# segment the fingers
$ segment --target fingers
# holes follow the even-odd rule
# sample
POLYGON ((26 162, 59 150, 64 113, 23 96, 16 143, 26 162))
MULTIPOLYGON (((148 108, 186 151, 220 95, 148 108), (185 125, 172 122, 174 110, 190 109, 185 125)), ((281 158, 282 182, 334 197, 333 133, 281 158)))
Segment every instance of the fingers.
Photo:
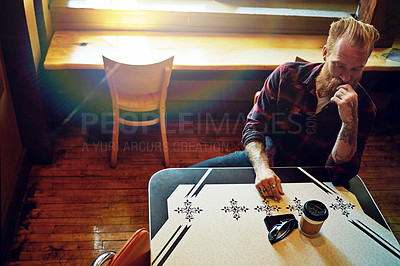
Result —
POLYGON ((343 84, 339 86, 338 85, 337 91, 339 91, 341 89, 346 90, 344 91, 352 92, 354 91, 353 87, 349 84, 343 84))
POLYGON ((344 91, 345 90, 340 89, 336 91, 336 92, 331 99, 331 102, 335 102, 337 104, 341 103, 341 101, 343 101, 346 95, 344 91))
POLYGON ((281 183, 281 180, 276 176, 273 177, 275 178, 267 178, 260 181, 256 186, 256 187, 262 197, 271 197, 278 201, 281 199, 281 195, 284 195, 281 183))
POLYGON ((270 197, 272 196, 271 189, 268 185, 266 186, 262 185, 261 184, 258 188, 260 195, 264 197, 270 197))
POLYGON ((338 107, 339 115, 342 122, 347 123, 355 123, 353 122, 357 120, 357 117, 358 95, 357 94, 350 85, 346 84, 347 85, 343 85, 339 86, 333 97, 331 98, 331 102, 335 103, 338 107))
POLYGON ((342 101, 347 101, 357 97, 357 93, 354 90, 349 84, 345 84, 338 87, 337 90, 334 95, 331 99, 332 102, 339 103, 342 101))
POLYGON ((277 185, 278 191, 280 195, 284 195, 283 189, 281 183, 281 181, 278 177, 277 181, 277 185))
POLYGON ((281 196, 278 190, 278 188, 276 184, 272 184, 271 186, 271 190, 273 195, 273 198, 277 201, 279 201, 281 198, 281 196))
POLYGON ((278 201, 281 199, 281 195, 284 195, 282 187, 280 178, 275 174, 273 170, 268 167, 269 168, 265 168, 261 170, 263 171, 257 171, 255 180, 255 184, 257 189, 261 196, 265 198, 267 197, 271 197, 278 201))
POLYGON ((332 102, 338 105, 338 106, 345 105, 353 105, 357 103, 357 93, 356 93, 353 91, 349 91, 345 89, 340 88, 334 95, 330 100, 332 102))
POLYGON ((341 95, 340 97, 337 93, 337 91, 334 96, 330 99, 330 101, 338 105, 340 105, 342 102, 341 95))
POLYGON ((355 92, 353 88, 348 84, 345 84, 338 86, 336 90, 336 94, 338 92, 342 93, 346 93, 348 92, 350 93, 355 92))

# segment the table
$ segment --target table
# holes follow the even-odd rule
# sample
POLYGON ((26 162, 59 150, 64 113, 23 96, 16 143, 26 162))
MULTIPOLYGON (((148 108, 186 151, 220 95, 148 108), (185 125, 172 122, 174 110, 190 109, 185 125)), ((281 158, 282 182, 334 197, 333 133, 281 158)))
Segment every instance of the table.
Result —
MULTIPOLYGON (((103 69, 102 54, 127 63, 138 64, 144 64, 175 55, 173 70, 273 70, 284 62, 293 61, 298 56, 310 62, 322 62, 322 48, 325 44, 327 36, 318 35, 260 34, 228 33, 153 32, 133 31, 87 31, 67 30, 65 31, 56 31, 53 36, 45 59, 44 66, 46 70, 75 69, 103 69)), ((400 71, 400 62, 386 59, 391 48, 378 48, 373 51, 364 71, 400 71)))
POLYGON ((325 169, 316 167, 284 167, 273 169, 281 179, 285 193, 283 200, 278 203, 272 200, 262 200, 254 186, 254 168, 202 168, 168 169, 156 173, 151 179, 149 185, 150 230, 151 238, 152 261, 154 265, 203 265, 241 265, 245 264, 256 265, 265 264, 267 257, 270 264, 289 264, 294 262, 298 264, 321 263, 351 264, 374 263, 393 265, 400 262, 400 248, 393 234, 384 226, 388 226, 359 177, 353 178, 349 183, 348 190, 342 187, 334 187, 329 181, 325 169), (293 213, 298 220, 302 205, 308 199, 320 199, 328 207, 330 216, 325 223, 320 234, 313 238, 306 237, 297 229, 285 239, 272 246, 268 241, 266 227, 262 220, 267 216, 288 213, 293 213), (365 214, 362 210, 380 216, 376 221, 365 214))

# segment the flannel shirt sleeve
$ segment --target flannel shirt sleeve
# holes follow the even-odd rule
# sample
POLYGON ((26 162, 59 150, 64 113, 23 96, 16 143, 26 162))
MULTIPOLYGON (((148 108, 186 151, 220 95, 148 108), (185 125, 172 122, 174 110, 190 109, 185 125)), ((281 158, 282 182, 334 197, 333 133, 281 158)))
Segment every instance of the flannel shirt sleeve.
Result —
POLYGON ((277 93, 279 89, 280 82, 283 69, 284 69, 284 65, 281 65, 270 74, 266 80, 258 98, 255 104, 251 110, 247 117, 246 124, 242 132, 242 144, 245 146, 251 142, 255 141, 263 143, 265 147, 265 137, 270 130, 271 125, 273 117, 273 115, 276 111, 276 107, 277 93))

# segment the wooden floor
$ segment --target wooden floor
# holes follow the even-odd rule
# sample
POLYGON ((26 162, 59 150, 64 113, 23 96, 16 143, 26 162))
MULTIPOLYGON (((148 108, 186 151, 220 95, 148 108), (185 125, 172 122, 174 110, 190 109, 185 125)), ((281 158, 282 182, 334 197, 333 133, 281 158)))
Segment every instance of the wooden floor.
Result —
MULTIPOLYGON (((121 135, 118 165, 115 169, 109 167, 110 154, 108 141, 103 138, 96 138, 97 133, 83 134, 81 127, 71 126, 62 130, 56 141, 54 165, 34 166, 31 172, 17 231, 8 254, 7 265, 90 265, 95 258, 104 251, 118 250, 134 231, 143 227, 148 229, 148 204, 147 185, 152 174, 164 168, 158 127, 149 127, 147 131, 128 129, 121 135)), ((360 174, 398 240, 400 239, 400 129, 387 126, 376 129, 366 148, 361 168, 360 174)), ((171 167, 185 167, 202 160, 242 149, 240 140, 243 118, 215 119, 209 117, 195 121, 168 122, 168 133, 171 167)))

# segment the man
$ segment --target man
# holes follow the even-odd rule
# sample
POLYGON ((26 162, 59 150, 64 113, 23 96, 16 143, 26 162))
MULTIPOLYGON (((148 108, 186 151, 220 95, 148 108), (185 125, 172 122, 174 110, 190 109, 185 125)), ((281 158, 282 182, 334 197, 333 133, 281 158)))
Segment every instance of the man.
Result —
POLYGON ((334 183, 344 182, 358 173, 363 151, 374 122, 376 111, 374 104, 359 83, 364 67, 380 35, 374 27, 351 18, 343 18, 331 25, 327 42, 322 51, 324 63, 286 63, 278 67, 267 79, 255 104, 247 117, 247 123, 243 131, 242 142, 246 150, 216 158, 194 165, 198 167, 203 166, 253 166, 256 174, 255 182, 257 190, 264 197, 272 197, 278 201, 284 193, 279 178, 270 167, 275 166, 326 166, 334 183))

